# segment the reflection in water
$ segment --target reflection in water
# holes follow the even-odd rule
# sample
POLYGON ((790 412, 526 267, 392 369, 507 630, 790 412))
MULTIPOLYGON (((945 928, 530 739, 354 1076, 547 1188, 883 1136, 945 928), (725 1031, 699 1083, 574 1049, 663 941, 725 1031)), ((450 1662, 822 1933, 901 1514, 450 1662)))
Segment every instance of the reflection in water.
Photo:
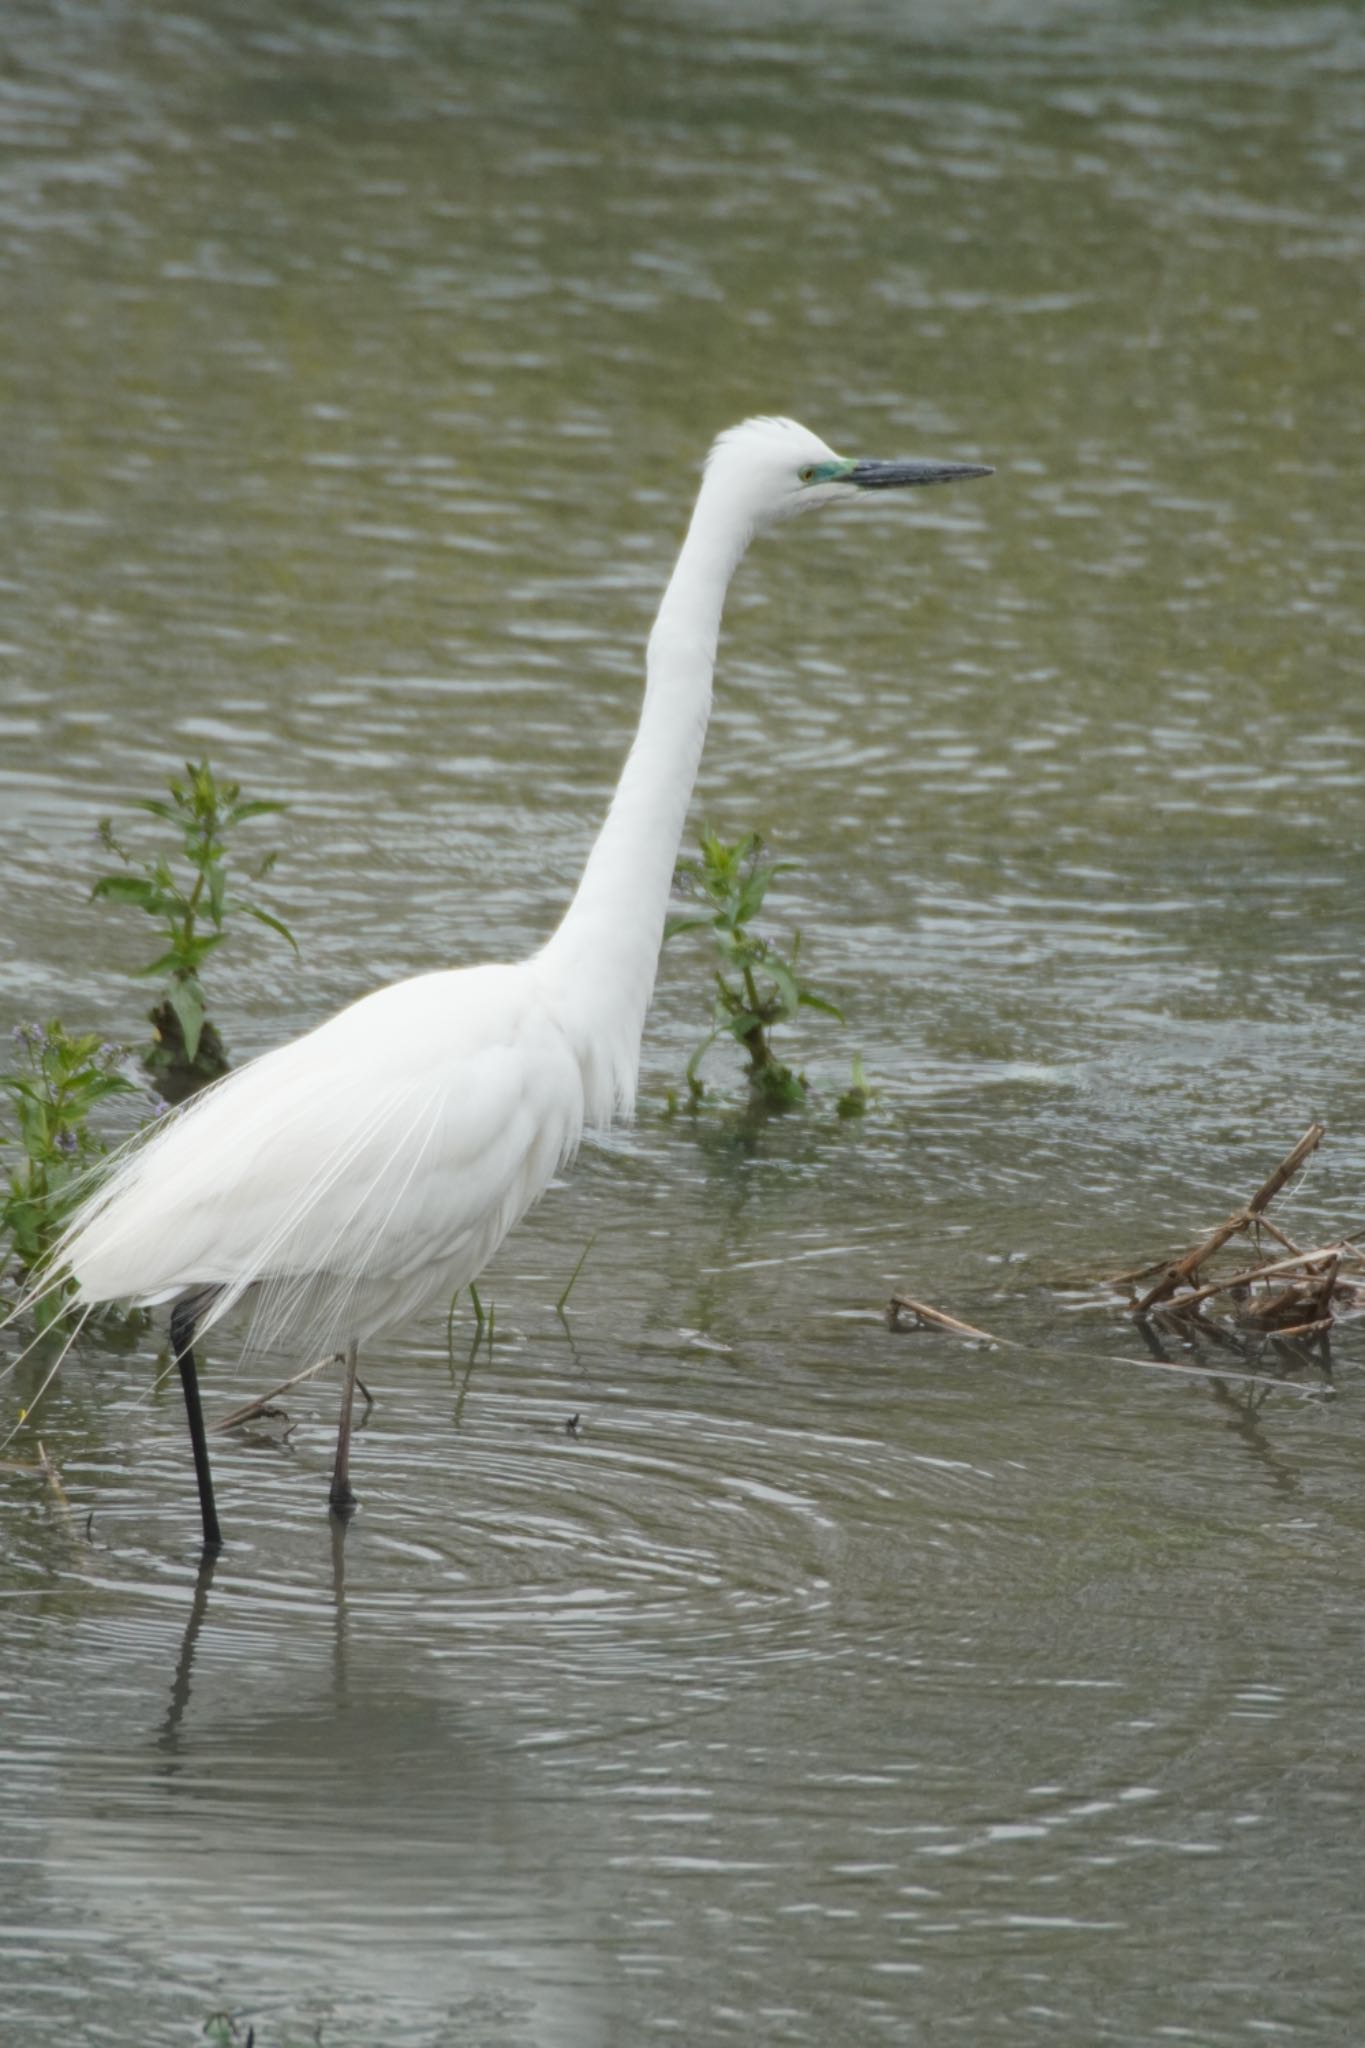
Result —
MULTIPOLYGON (((346 1525, 333 1523, 334 1621, 330 1666, 293 1674, 288 1704, 242 1709, 221 1658, 203 1655, 204 1630, 213 1635, 213 1559, 201 1566, 175 1662, 168 1710, 154 1745, 172 1764, 149 1774, 139 1747, 104 1753, 93 1777, 77 1767, 68 1783, 50 1857, 66 1910, 153 1972, 174 1958, 182 1996, 196 1986, 205 2012, 224 2004, 276 2029, 323 2026, 326 2037, 400 2043, 432 2039, 431 2028, 477 2026, 498 2043, 588 2044, 603 2039, 589 1887, 541 1888, 528 1876, 526 1791, 495 1726, 392 1686, 387 1658, 372 1646, 348 1654, 344 1575, 346 1525)), ((269 1693, 270 1678, 258 1672, 253 1691, 269 1693)))
POLYGON ((192 1673, 195 1650, 207 1610, 209 1594, 218 1560, 216 1552, 205 1552, 201 1558, 196 1577, 194 1594, 177 1658, 168 1709, 157 1743, 162 1750, 174 1755, 178 1748, 180 1727, 190 1700, 192 1673))
POLYGON ((1272 1440, 1259 1425, 1259 1418, 1272 1396, 1272 1390, 1264 1388, 1233 1389, 1218 1383, 1213 1390, 1213 1396, 1228 1412, 1229 1427, 1263 1466, 1277 1490, 1288 1497, 1299 1491, 1299 1477, 1290 1464, 1278 1452, 1272 1440))

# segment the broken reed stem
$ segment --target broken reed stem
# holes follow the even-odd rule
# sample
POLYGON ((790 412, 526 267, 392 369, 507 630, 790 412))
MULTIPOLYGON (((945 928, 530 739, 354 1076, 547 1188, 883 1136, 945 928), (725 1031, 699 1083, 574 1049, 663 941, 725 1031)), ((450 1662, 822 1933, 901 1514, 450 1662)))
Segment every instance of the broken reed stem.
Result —
POLYGON ((210 1425, 211 1432, 225 1432, 262 1414, 273 1399, 297 1385, 315 1376, 337 1361, 337 1355, 329 1355, 282 1382, 265 1394, 235 1410, 210 1425))
POLYGON ((39 1466, 58 1505, 66 1518, 70 1519, 71 1512, 70 1501, 65 1491, 57 1465, 47 1451, 43 1442, 39 1440, 38 1446, 39 1456, 39 1466))
POLYGON ((1182 1282, 1188 1280, 1233 1236, 1261 1218, 1264 1209, 1317 1147, 1325 1134, 1325 1126, 1315 1121, 1245 1206, 1229 1217, 1192 1250, 1166 1268, 1161 1277, 1135 1305, 1134 1314, 1143 1316, 1173 1293, 1182 1282))
POLYGON ((1265 1215, 1261 1214, 1255 1220, 1255 1228, 1257 1232, 1264 1231, 1285 1248, 1285 1250, 1297 1256, 1303 1256, 1301 1248, 1297 1245, 1265 1215))
POLYGON ((1105 1276, 1102 1284, 1119 1288, 1129 1286, 1165 1271, 1171 1262, 1170 1256, 1149 1261, 1140 1267, 1105 1276))
MULTIPOLYGON (((1311 1392, 1288 1380, 1251 1371, 1244 1365, 1201 1367, 1170 1359, 1160 1354, 1147 1360, 1114 1354, 1085 1354, 1085 1362, 1126 1365, 1221 1383, 1226 1380, 1305 1395, 1311 1392)), ((1053 1354, 985 1331, 905 1295, 895 1295, 888 1302, 888 1326, 898 1329, 902 1312, 917 1317, 921 1325, 941 1328, 948 1332, 1028 1356, 1052 1358, 1053 1354)), ((1245 1345, 1237 1336, 1192 1308, 1183 1314, 1184 1303, 1193 1297, 1182 1297, 1181 1301, 1160 1305, 1157 1310, 1192 1326, 1241 1361, 1246 1361, 1245 1345)), ((1279 1328, 1269 1326, 1261 1333, 1270 1342, 1321 1337, 1334 1327, 1334 1317, 1330 1312, 1315 1319, 1279 1328)))
POLYGON ((904 1295, 892 1295, 889 1305, 890 1327, 896 1327, 902 1312, 914 1314, 923 1322, 969 1338, 1008 1348, 1023 1348, 943 1312, 904 1295))
POLYGON ((70 1500, 65 1489, 58 1466, 40 1439, 38 1445, 39 1460, 36 1469, 42 1473, 50 1491, 59 1522, 79 1561, 84 1551, 75 1522, 70 1500))
MULTIPOLYGON (((1150 1310, 1197 1329, 1226 1350, 1245 1358, 1247 1341, 1200 1313, 1200 1303, 1279 1277, 1288 1283, 1242 1308, 1240 1320, 1271 1342, 1322 1336, 1334 1326, 1333 1301, 1339 1297, 1352 1303, 1365 1300, 1357 1275, 1365 1276, 1365 1254, 1357 1240, 1365 1226, 1316 1249, 1303 1250, 1265 1218, 1263 1211, 1321 1143, 1326 1128, 1315 1121, 1244 1206, 1206 1236, 1191 1252, 1116 1277, 1111 1284, 1121 1285, 1159 1274, 1160 1278, 1132 1308, 1144 1321, 1150 1310), (1201 1267, 1238 1232, 1263 1230, 1286 1249, 1286 1257, 1265 1261, 1177 1295, 1175 1289, 1197 1277, 1201 1267), (1277 1328, 1276 1315, 1296 1315, 1302 1319, 1277 1328), (1339 1278, 1344 1261, 1349 1279, 1339 1278)), ((887 1308, 888 1327, 896 1329, 903 1315, 962 1337, 1028 1355, 1043 1356, 1036 1348, 993 1334, 907 1295, 892 1295, 887 1308)), ((1145 1336, 1157 1355, 1149 1360, 1102 1354, 1103 1362, 1152 1368, 1167 1373, 1301 1392, 1291 1381, 1232 1367, 1196 1367, 1165 1358, 1155 1332, 1148 1330, 1145 1336)))
MULTIPOLYGON (((1354 1249, 1349 1240, 1342 1239, 1323 1247, 1232 1273, 1219 1280, 1153 1305, 1185 1311, 1218 1294, 1250 1285, 1256 1281, 1283 1275, 1325 1259, 1339 1262, 1341 1255, 1354 1249)), ((1144 1311, 1143 1304, 1138 1304, 1134 1312, 1141 1315, 1144 1311)), ((1317 1272, 1312 1272, 1303 1277, 1317 1279, 1317 1272)))
POLYGON ((1258 1304, 1240 1312, 1240 1320, 1246 1326, 1257 1331, 1274 1332, 1288 1319, 1301 1318, 1307 1313, 1316 1313, 1297 1282, 1275 1293, 1262 1297, 1258 1304))
MULTIPOLYGON (((1230 1380, 1311 1398, 1315 1390, 1300 1387, 1292 1381, 1236 1367, 1201 1367, 1163 1358, 1142 1359, 1116 1354, 1084 1353, 1083 1362, 1093 1364, 1115 1364, 1219 1383, 1230 1380)), ((913 1312, 926 1323, 1029 1356, 1051 1360, 1056 1356, 1053 1352, 995 1336, 903 1295, 895 1295, 888 1304, 888 1318, 891 1328, 898 1328, 900 1311, 913 1312)), ((1211 1325, 1220 1339, 1241 1353, 1233 1338, 1211 1325)))
POLYGON ((1312 1299, 1314 1312, 1318 1318, 1333 1316, 1331 1305, 1341 1264, 1341 1253, 1333 1255, 1321 1279, 1320 1285, 1313 1292, 1312 1299))

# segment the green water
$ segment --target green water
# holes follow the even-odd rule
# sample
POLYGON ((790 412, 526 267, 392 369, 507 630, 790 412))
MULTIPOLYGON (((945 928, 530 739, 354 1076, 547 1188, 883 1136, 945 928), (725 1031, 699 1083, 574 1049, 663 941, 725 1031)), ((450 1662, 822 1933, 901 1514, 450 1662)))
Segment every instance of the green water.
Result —
MULTIPOLYGON (((670 948, 646 1038, 638 1125, 584 1154, 487 1275, 497 1334, 472 1358, 469 1321, 404 1330, 365 1364, 378 1401, 353 1457, 362 1510, 342 1542, 325 1516, 336 1383, 290 1396, 294 1433, 216 1451, 227 1552, 197 1590, 193 1484, 174 1390, 152 1394, 157 1346, 73 1358, 40 1414, 72 1518, 31 1470, 0 1469, 0 2040, 188 2044, 224 2008, 266 2048, 638 2048, 638 2043, 1353 2043, 1360 2038, 1362 1325, 1339 1332, 1331 1399, 1104 1362, 1142 1347, 1092 1282, 1219 1219, 1318 1115, 1329 1140, 1277 1213, 1292 1235, 1329 1234, 1365 1217, 1365 728, 1360 373, 1365 30, 1351 7, 1047 5, 314 7, 233 7, 10 6, 0 47, 0 1025, 54 1013, 117 1038, 137 1031, 143 934, 88 898, 94 823, 192 752, 289 805, 272 899, 300 937, 302 965, 262 932, 214 963, 220 1022, 238 1055, 276 1043, 379 981, 535 944, 571 888, 636 716, 642 644, 711 433, 752 410, 794 412, 845 452, 992 461, 992 482, 802 526, 755 550, 734 588, 695 820, 764 831, 797 864, 772 901, 850 1017, 799 1040, 819 1107, 761 1131, 660 1117, 702 1022, 705 954, 670 948), (1012 1355, 886 1331, 880 1309, 900 1286, 1025 1345, 1012 1355), (856 1047, 879 1093, 861 1129, 829 1113, 856 1047), (552 1306, 594 1232, 566 1329, 552 1306)), ((207 1377, 216 1413, 303 1361, 240 1361, 222 1346, 207 1377)))

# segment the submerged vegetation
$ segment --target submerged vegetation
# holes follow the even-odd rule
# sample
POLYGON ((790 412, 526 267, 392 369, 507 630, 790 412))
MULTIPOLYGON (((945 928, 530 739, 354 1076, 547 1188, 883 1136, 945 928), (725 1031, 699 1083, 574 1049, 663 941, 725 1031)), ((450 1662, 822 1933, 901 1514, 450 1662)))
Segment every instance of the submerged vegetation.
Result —
MULTIPOLYGON (((153 961, 135 971, 139 976, 164 978, 164 990, 149 1014, 153 1037, 143 1061, 167 1099, 176 1102, 227 1071, 230 1064, 220 1032, 208 1015, 201 969, 228 935, 228 920, 243 915, 278 933, 298 952, 291 932, 277 916, 250 898, 229 894, 229 842, 242 823, 283 809, 278 802, 242 799, 239 783, 218 779, 206 759, 167 779, 169 798, 140 799, 134 807, 169 826, 179 839, 179 864, 161 847, 145 857, 124 847, 107 818, 100 826, 101 842, 122 861, 127 872, 107 874, 95 881, 93 897, 140 909, 159 927, 160 949, 153 961)), ((270 873, 278 856, 272 849, 244 870, 250 882, 258 882, 270 873)))
MULTIPOLYGON (((678 888, 698 906, 668 919, 665 941, 689 930, 710 929, 716 950, 711 1027, 688 1061, 686 1075, 690 1107, 699 1108, 707 1089, 700 1073, 701 1063, 720 1039, 731 1038, 745 1055, 750 1100, 766 1109, 791 1109, 806 1099, 809 1083, 774 1050, 773 1032, 807 1009, 844 1024, 843 1010, 802 976, 800 932, 794 932, 787 952, 753 929, 771 881, 793 864, 764 860, 761 836, 752 831, 729 843, 705 828, 699 839, 699 858, 680 860, 676 873, 678 888)), ((861 1115, 870 1097, 860 1058, 854 1057, 852 1083, 836 1106, 841 1117, 861 1115)))

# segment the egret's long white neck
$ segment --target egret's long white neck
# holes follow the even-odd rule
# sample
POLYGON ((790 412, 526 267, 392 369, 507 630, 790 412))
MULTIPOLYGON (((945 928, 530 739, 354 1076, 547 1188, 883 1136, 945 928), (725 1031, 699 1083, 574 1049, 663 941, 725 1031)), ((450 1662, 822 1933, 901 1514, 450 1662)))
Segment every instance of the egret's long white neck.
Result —
POLYGON ((747 509, 708 472, 647 645, 645 699, 634 743, 572 903, 539 958, 585 1074, 588 1120, 601 1123, 633 1103, 643 1025, 655 978, 675 862, 705 736, 721 615, 728 585, 752 533, 747 509))

